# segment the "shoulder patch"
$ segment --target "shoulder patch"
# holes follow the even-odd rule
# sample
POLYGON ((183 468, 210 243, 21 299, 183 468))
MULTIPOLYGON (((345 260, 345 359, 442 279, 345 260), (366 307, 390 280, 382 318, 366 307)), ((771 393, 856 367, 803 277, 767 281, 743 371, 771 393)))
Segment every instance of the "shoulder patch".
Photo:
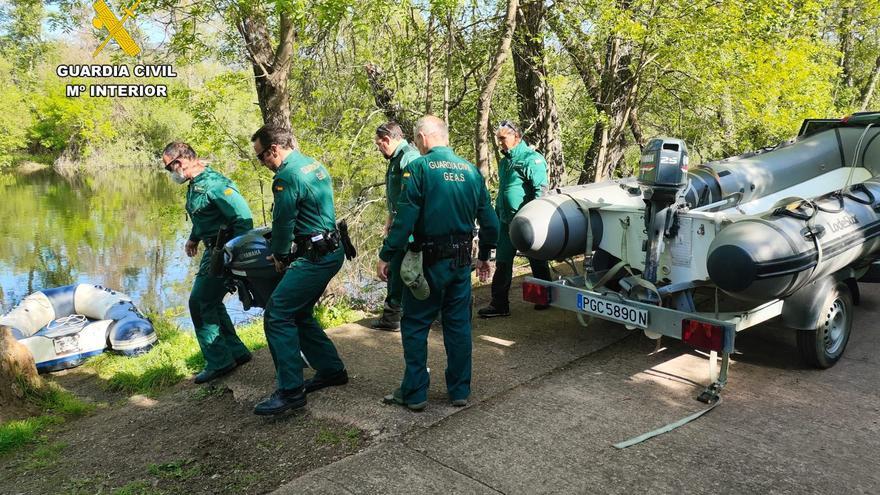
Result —
POLYGON ((404 172, 403 175, 404 178, 409 177, 411 176, 410 172, 404 172))
POLYGON ((275 185, 274 188, 277 191, 283 191, 284 189, 285 188, 281 185, 275 185))
POLYGON ((230 188, 226 188, 223 193, 223 194, 227 196, 232 195, 234 191, 230 188))

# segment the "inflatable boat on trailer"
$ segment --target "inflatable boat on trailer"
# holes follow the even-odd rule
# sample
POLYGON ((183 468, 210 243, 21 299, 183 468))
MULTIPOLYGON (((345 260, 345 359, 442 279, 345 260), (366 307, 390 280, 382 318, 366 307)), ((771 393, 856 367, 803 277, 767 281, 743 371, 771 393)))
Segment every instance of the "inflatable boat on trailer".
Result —
POLYGON ((136 355, 147 351, 157 342, 157 335, 151 321, 140 312, 127 295, 97 285, 79 284, 44 290, 29 295, 16 307, 0 319, 0 324, 11 328, 13 336, 30 350, 35 359, 38 372, 50 372, 79 366, 89 357, 102 353, 108 349, 127 355, 136 355))
POLYGON ((799 351, 809 364, 826 369, 838 361, 845 350, 853 320, 853 305, 858 303, 858 281, 880 281, 880 271, 874 263, 880 256, 880 112, 864 112, 842 119, 805 120, 798 137, 771 149, 689 167, 686 143, 674 138, 653 138, 641 153, 638 177, 562 189, 525 205, 510 224, 512 244, 525 255, 545 260, 565 260, 577 255, 586 254, 582 272, 555 282, 528 278, 523 285, 524 299, 577 312, 582 322, 585 314, 643 330, 651 337, 669 336, 711 353, 712 383, 698 399, 714 403, 726 381, 730 355, 737 332, 777 317, 796 331, 799 351), (716 353, 722 354, 721 374, 714 378, 716 353))

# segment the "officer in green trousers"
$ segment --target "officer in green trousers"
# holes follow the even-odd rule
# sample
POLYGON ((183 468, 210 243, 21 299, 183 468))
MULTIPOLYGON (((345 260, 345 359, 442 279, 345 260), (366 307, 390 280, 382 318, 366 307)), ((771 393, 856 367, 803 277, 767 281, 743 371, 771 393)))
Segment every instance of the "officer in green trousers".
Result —
MULTIPOLYGON (((516 125, 506 120, 501 122, 496 133, 496 138, 504 156, 499 164, 499 188, 495 207, 500 223, 500 229, 496 253, 496 267, 491 286, 492 300, 488 306, 479 310, 478 315, 484 318, 510 316, 509 293, 512 281, 513 263, 516 253, 509 236, 509 225, 516 213, 526 204, 544 194, 548 186, 547 165, 543 156, 528 146, 516 125)), ((552 279, 547 261, 528 258, 534 278, 546 280, 552 279)), ((534 305, 535 310, 547 309, 549 305, 534 305)))
MULTIPOLYGON (((419 151, 405 140, 403 132, 399 124, 395 122, 388 122, 379 126, 376 130, 374 141, 377 148, 389 162, 386 172, 386 202, 388 215, 384 231, 386 237, 397 211, 396 206, 401 192, 403 175, 409 163, 420 156, 419 151)), ((400 326, 401 310, 401 302, 403 286, 400 276, 400 267, 404 252, 400 251, 390 263, 390 272, 387 284, 387 294, 384 304, 382 316, 371 325, 376 329, 390 331, 398 331, 400 326)))
POLYGON ((185 245, 185 252, 190 258, 197 254, 199 242, 204 243, 205 248, 189 299, 189 307, 197 339, 206 363, 204 370, 196 375, 195 384, 204 383, 227 374, 238 366, 251 360, 251 354, 236 334, 233 324, 222 301, 228 290, 223 277, 210 273, 211 254, 220 229, 228 229, 233 237, 242 234, 253 228, 252 214, 246 202, 232 181, 201 162, 190 145, 180 142, 174 142, 165 147, 162 158, 166 170, 171 173, 172 179, 179 184, 189 182, 186 197, 186 210, 193 223, 192 231, 185 245))
POLYGON ((398 404, 417 412, 426 408, 429 377, 427 366, 427 339, 430 326, 439 312, 442 316, 443 335, 447 358, 445 377, 449 399, 454 406, 465 406, 469 397, 472 367, 471 312, 471 250, 475 219, 480 223, 477 269, 480 280, 487 280, 491 272, 489 255, 498 238, 498 224, 483 177, 474 165, 459 157, 448 147, 449 139, 446 124, 436 116, 425 116, 416 123, 415 143, 423 156, 411 162, 404 173, 404 184, 396 215, 380 252, 377 273, 385 281, 389 276, 389 262, 406 249, 410 234, 415 238, 409 250, 418 251, 423 258, 423 268, 428 290, 413 291, 409 285, 403 292, 403 313, 401 331, 405 363, 405 371, 400 388, 384 398, 385 403, 398 404))
POLYGON ((336 226, 332 178, 323 165, 293 149, 293 140, 289 130, 265 125, 252 136, 254 150, 262 163, 275 173, 272 187, 274 202, 270 258, 284 275, 268 301, 264 314, 264 329, 276 371, 277 390, 254 407, 254 414, 271 415, 306 406, 306 393, 329 386, 342 385, 348 382, 348 375, 335 347, 314 316, 314 307, 331 279, 340 269, 345 258, 336 226), (303 355, 317 372, 314 378, 303 381, 303 355))

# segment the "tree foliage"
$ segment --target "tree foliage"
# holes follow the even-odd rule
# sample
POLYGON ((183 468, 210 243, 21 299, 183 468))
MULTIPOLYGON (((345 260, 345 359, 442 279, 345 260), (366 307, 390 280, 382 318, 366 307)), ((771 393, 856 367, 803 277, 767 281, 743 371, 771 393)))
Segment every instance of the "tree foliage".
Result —
MULTIPOLYGON (((0 163, 10 163, 17 152, 47 152, 83 169, 102 163, 106 166, 155 163, 159 150, 173 138, 191 141, 200 153, 237 178, 258 217, 272 198, 264 186, 270 175, 251 156, 249 135, 267 119, 265 103, 289 108, 289 120, 303 151, 326 163, 335 179, 339 214, 354 220, 354 231, 363 252, 371 253, 381 240, 381 201, 385 162, 371 144, 375 127, 389 117, 408 123, 428 111, 448 118, 453 147, 464 156, 476 160, 474 133, 482 94, 488 83, 495 85, 488 108, 483 101, 490 128, 503 119, 545 119, 553 139, 527 133, 526 140, 543 151, 565 156, 566 176, 558 178, 561 185, 631 174, 641 145, 652 135, 671 135, 685 138, 697 162, 771 145, 792 136, 804 118, 838 116, 880 104, 880 0, 545 0, 519 2, 518 26, 511 46, 520 56, 503 57, 495 69, 508 1, 211 0, 206 2, 143 0, 137 19, 125 25, 145 48, 137 60, 124 59, 112 46, 98 60, 100 63, 173 63, 180 77, 168 81, 171 96, 163 100, 65 98, 63 86, 74 81, 58 79, 53 68, 60 63, 90 63, 95 40, 104 35, 90 27, 91 4, 83 0, 53 0, 48 8, 33 0, 11 0, 0 10, 0 99, 7 111, 0 115, 0 163), (541 112, 531 110, 540 95, 546 106, 541 112), (561 151, 539 148, 560 142, 561 151)), ((490 170, 499 153, 489 144, 490 170)), ((108 2, 120 13, 123 0, 108 2)))

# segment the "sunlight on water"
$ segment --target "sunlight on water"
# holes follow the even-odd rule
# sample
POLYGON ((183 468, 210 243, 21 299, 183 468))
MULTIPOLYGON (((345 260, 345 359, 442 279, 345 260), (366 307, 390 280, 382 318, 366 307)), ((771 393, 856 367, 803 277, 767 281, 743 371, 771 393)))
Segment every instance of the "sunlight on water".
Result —
MULTIPOLYGON (((0 182, 0 220, 0 313, 6 313, 28 294, 46 288, 79 283, 94 283, 125 292, 145 311, 173 310, 182 326, 191 327, 187 307, 188 295, 198 262, 185 256, 183 246, 190 228, 183 209, 185 186, 177 186, 161 173, 129 168, 93 177, 61 178, 50 169, 28 174, 5 174, 5 180, 0 182)), ((244 312, 236 296, 231 294, 226 300, 230 315, 235 322, 249 319, 259 311, 244 312)))

